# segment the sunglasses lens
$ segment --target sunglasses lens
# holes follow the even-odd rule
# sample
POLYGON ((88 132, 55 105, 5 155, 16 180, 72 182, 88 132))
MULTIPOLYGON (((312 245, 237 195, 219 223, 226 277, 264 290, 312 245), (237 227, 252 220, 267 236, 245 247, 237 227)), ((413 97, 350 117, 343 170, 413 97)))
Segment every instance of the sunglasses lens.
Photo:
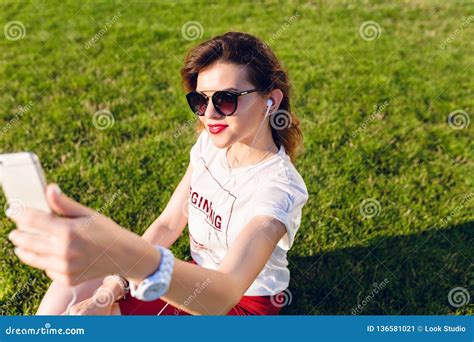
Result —
POLYGON ((221 114, 225 115, 229 115, 234 113, 236 109, 237 103, 237 98, 234 94, 227 92, 221 91, 214 93, 213 99, 213 103, 216 108, 221 114))
POLYGON ((196 92, 192 92, 186 95, 186 97, 189 105, 191 109, 195 114, 199 116, 203 116, 204 115, 207 108, 207 99, 202 95, 196 92))

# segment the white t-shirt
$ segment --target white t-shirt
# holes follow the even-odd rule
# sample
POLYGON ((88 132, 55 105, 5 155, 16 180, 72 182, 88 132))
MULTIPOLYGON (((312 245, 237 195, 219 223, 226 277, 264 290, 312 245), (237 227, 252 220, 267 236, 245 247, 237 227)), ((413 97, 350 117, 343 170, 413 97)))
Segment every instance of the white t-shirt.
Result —
POLYGON ((190 160, 193 170, 190 187, 190 196, 188 210, 188 223, 191 254, 195 262, 202 267, 216 270, 237 237, 253 216, 264 215, 276 218, 285 225, 287 233, 279 242, 264 268, 246 292, 245 296, 257 296, 274 295, 286 289, 289 285, 290 275, 287 258, 287 251, 291 248, 296 233, 300 225, 302 208, 308 198, 308 193, 303 179, 291 162, 282 145, 278 153, 256 164, 232 169, 232 177, 229 177, 230 173, 226 157, 226 149, 217 148, 212 142, 207 131, 203 130, 191 149, 190 160))

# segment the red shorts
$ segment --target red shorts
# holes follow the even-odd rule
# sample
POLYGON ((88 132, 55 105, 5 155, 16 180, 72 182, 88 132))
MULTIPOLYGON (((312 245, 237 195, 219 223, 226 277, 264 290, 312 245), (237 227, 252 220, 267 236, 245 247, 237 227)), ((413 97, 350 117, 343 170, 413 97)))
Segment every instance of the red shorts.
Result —
MULTIPOLYGON (((170 315, 190 315, 190 314, 177 308, 161 299, 149 302, 142 301, 134 298, 129 295, 124 299, 123 299, 118 302, 122 315, 161 315, 165 316, 170 315)), ((279 303, 278 298, 274 301, 270 300, 272 296, 243 296, 237 305, 232 308, 226 315, 278 315, 281 309, 281 306, 277 306, 272 302, 279 303)), ((189 262, 196 264, 193 260, 189 262)), ((280 296, 278 294, 274 296, 280 296)))

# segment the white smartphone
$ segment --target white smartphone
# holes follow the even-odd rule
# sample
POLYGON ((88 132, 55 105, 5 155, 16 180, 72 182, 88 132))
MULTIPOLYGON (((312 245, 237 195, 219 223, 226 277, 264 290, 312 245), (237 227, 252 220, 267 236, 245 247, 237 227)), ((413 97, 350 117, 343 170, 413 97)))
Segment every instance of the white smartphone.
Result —
POLYGON ((18 153, 0 154, 0 180, 8 205, 11 210, 21 212, 25 207, 29 207, 44 211, 48 213, 52 212, 48 204, 46 197, 46 183, 42 167, 36 154, 29 152, 20 152, 18 153))

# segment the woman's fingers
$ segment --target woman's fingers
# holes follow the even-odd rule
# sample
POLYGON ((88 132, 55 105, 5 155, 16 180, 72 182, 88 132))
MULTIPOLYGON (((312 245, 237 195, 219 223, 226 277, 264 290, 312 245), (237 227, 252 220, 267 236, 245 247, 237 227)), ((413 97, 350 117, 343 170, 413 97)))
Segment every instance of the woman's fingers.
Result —
POLYGON ((26 251, 52 257, 59 257, 68 260, 77 255, 71 247, 73 244, 77 244, 77 241, 74 241, 75 238, 73 233, 69 233, 63 230, 62 234, 56 235, 55 236, 31 233, 27 231, 17 229, 9 233, 8 237, 16 247, 26 251))
POLYGON ((43 211, 27 207, 20 211, 7 210, 6 215, 12 220, 16 223, 19 228, 24 228, 24 229, 37 231, 39 234, 48 235, 55 235, 61 232, 61 230, 70 229, 70 223, 67 219, 58 217, 54 215, 49 214, 43 211))
POLYGON ((8 237, 12 242, 15 246, 23 250, 35 253, 44 254, 53 254, 58 255, 58 248, 55 248, 52 237, 43 235, 33 234, 23 231, 17 229, 12 231, 8 236, 8 237))
POLYGON ((46 273, 51 279, 56 280, 64 284, 69 286, 77 284, 80 278, 80 269, 78 260, 67 261, 61 257, 56 257, 37 253, 19 248, 15 248, 15 253, 22 262, 33 267, 46 271, 46 273))
POLYGON ((97 308, 94 303, 93 298, 89 298, 81 302, 75 304, 71 307, 70 311, 70 315, 92 315, 96 314, 95 311, 97 308))
POLYGON ((63 194, 57 184, 49 184, 46 190, 46 196, 48 200, 49 204, 54 212, 60 215, 71 218, 78 217, 93 215, 95 211, 79 203, 67 196, 63 194))
POLYGON ((75 305, 71 307, 69 311, 69 315, 81 315, 81 311, 82 311, 80 307, 78 307, 75 305))
POLYGON ((50 264, 51 261, 49 257, 45 256, 19 248, 15 248, 14 251, 15 253, 22 262, 29 265, 42 270, 46 270, 50 264))

